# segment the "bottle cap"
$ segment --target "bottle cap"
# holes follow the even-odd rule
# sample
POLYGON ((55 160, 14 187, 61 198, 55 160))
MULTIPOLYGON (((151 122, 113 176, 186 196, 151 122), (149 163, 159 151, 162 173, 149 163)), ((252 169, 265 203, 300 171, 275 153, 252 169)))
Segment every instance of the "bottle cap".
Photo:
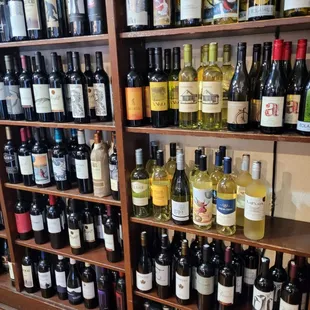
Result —
POLYGON ((283 54, 282 56, 283 50, 283 45, 284 41, 279 39, 278 39, 274 41, 273 50, 273 60, 274 60, 278 61, 283 59, 283 54))
POLYGON ((231 172, 231 167, 232 161, 231 157, 224 157, 224 174, 230 174, 231 172))
POLYGON ((244 171, 249 171, 250 157, 250 155, 248 154, 244 154, 242 155, 242 159, 241 170, 244 171))
POLYGON ((57 128, 55 130, 55 142, 58 143, 62 142, 62 133, 61 129, 57 128))
POLYGON ((55 196, 51 195, 49 195, 49 203, 52 207, 53 204, 53 207, 56 203, 56 199, 55 196))
POLYGON ((143 152, 142 148, 137 149, 135 150, 136 164, 138 165, 142 165, 143 163, 143 152))
POLYGON ((261 44, 254 44, 253 47, 253 52, 260 52, 261 50, 261 46, 262 48, 261 44))
POLYGON ((170 143, 170 155, 171 157, 175 157, 176 155, 176 143, 170 143))
POLYGON ((163 166, 164 164, 164 159, 163 159, 164 157, 163 152, 162 150, 158 150, 156 154, 156 165, 159 166, 163 166))
POLYGON ((71 258, 70 259, 70 264, 72 265, 76 264, 76 260, 71 258))
POLYGON ((184 170, 184 154, 180 151, 182 150, 178 150, 177 156, 176 159, 177 166, 177 170, 181 171, 184 170))
POLYGON ((202 155, 200 156, 199 165, 199 170, 202 171, 206 171, 207 169, 207 157, 206 155, 202 155))
POLYGON ((200 149, 196 149, 195 152, 195 165, 199 166, 197 165, 199 165, 200 157, 202 155, 202 151, 200 149))
POLYGON ((301 59, 305 59, 306 58, 307 46, 307 39, 299 39, 297 44, 296 59, 297 60, 301 59))
POLYGON ((226 155, 226 146, 219 146, 219 150, 221 153, 223 160, 226 155))
POLYGON ((158 55, 162 55, 162 48, 160 47, 156 47, 154 51, 156 56, 156 53, 158 55))
POLYGON ((222 161, 223 161, 221 152, 217 151, 216 153, 215 151, 215 166, 221 167, 222 165, 222 161))
POLYGON ((147 233, 148 232, 145 231, 141 232, 141 238, 140 236, 141 240, 141 245, 143 246, 147 246, 147 233))
POLYGON ((85 267, 90 267, 90 264, 86 262, 85 263, 85 267))
POLYGON ((6 136, 7 140, 11 140, 12 138, 11 134, 11 130, 9 126, 6 126, 5 128, 6 136))
POLYGON ((283 40, 279 40, 277 41, 282 41, 282 49, 283 55, 281 56, 283 56, 282 60, 289 61, 291 59, 292 47, 292 43, 291 41, 287 41, 283 43, 283 40))
POLYGON ((252 165, 252 179, 256 180, 260 179, 261 175, 261 162, 259 161, 254 161, 252 165))
POLYGON ((231 263, 232 259, 232 254, 231 247, 226 247, 225 252, 225 263, 231 263))

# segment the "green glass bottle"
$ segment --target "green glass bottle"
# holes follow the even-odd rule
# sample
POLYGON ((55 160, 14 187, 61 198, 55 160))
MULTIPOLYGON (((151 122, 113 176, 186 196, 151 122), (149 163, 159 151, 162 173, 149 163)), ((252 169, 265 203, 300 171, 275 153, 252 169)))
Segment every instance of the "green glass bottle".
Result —
POLYGON ((218 130, 222 128, 221 121, 221 113, 223 102, 223 75, 221 70, 217 64, 218 50, 218 44, 214 42, 210 43, 209 50, 209 66, 205 68, 203 76, 202 97, 202 125, 204 129, 209 130, 218 130))
POLYGON ((165 165, 166 171, 168 172, 169 178, 171 181, 174 176, 176 169, 176 143, 170 143, 170 155, 169 159, 165 165))
POLYGON ((132 199, 134 216, 142 218, 147 217, 151 215, 150 200, 150 186, 149 175, 143 165, 143 153, 142 149, 136 149, 135 153, 136 161, 136 168, 132 171, 131 176, 132 199))
POLYGON ((180 71, 179 76, 179 127, 189 129, 196 129, 198 126, 198 93, 199 91, 197 77, 197 71, 193 68, 192 63, 192 44, 184 44, 184 68, 180 71))

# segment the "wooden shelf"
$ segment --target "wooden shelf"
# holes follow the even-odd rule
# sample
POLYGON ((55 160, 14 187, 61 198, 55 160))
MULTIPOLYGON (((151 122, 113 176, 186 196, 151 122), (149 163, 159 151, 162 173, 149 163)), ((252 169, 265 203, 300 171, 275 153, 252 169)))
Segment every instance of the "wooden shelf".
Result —
POLYGON ((296 133, 287 133, 280 135, 273 135, 263 134, 259 131, 235 132, 225 130, 219 131, 192 130, 181 129, 177 127, 155 128, 151 126, 145 126, 143 127, 125 127, 125 131, 127 132, 145 134, 175 135, 205 137, 235 139, 255 140, 270 141, 298 142, 306 143, 310 143, 310 136, 303 136, 296 133))
POLYGON ((1 230, 0 233, 0 238, 5 239, 7 239, 7 236, 5 228, 4 230, 1 230))
POLYGON ((78 189, 76 188, 64 191, 60 191, 56 189, 56 186, 52 186, 45 188, 39 188, 35 186, 31 187, 26 186, 21 183, 17 184, 5 183, 5 187, 18 190, 33 192, 61 197, 70 198, 80 200, 105 204, 116 206, 121 206, 121 202, 113 199, 112 196, 108 196, 103 198, 95 197, 91 194, 80 194, 78 189))
POLYGON ((150 217, 148 218, 141 218, 131 217, 130 221, 135 223, 174 230, 195 234, 217 239, 248 245, 291 254, 296 255, 310 257, 310 223, 280 218, 272 218, 267 215, 266 220, 265 236, 262 240, 254 241, 247 239, 244 235, 242 229, 237 229, 236 235, 230 236, 225 236, 220 234, 213 228, 210 230, 203 231, 195 228, 193 224, 183 226, 174 224, 172 221, 164 222, 159 222, 150 217))
POLYGON ((50 244, 50 242, 40 245, 35 243, 34 239, 26 240, 27 241, 16 239, 15 243, 21 246, 34 249, 41 251, 47 252, 56 255, 60 255, 78 260, 79 261, 86 262, 100 267, 104 267, 110 269, 122 272, 125 272, 124 263, 123 261, 116 263, 112 263, 108 261, 106 257, 106 253, 103 246, 98 246, 97 248, 90 250, 85 253, 81 255, 75 255, 71 253, 71 249, 69 245, 61 249, 53 249, 50 244))
POLYGON ((277 26, 282 31, 293 31, 310 29, 310 16, 306 16, 304 17, 278 18, 278 19, 260 21, 246 22, 232 24, 216 25, 212 25, 192 27, 175 28, 156 30, 150 30, 135 32, 126 32, 120 33, 120 37, 124 39, 139 39, 143 38, 147 41, 151 41, 184 40, 191 40, 193 39, 231 36, 250 35, 275 32, 277 26))
POLYGON ((105 123, 101 122, 94 122, 87 124, 77 124, 73 122, 65 123, 45 122, 41 122, 35 121, 37 122, 23 121, 22 121, 0 120, 0 125, 11 126, 17 126, 24 127, 22 126, 35 127, 57 128, 76 129, 81 129, 109 131, 116 131, 114 122, 109 122, 105 123))

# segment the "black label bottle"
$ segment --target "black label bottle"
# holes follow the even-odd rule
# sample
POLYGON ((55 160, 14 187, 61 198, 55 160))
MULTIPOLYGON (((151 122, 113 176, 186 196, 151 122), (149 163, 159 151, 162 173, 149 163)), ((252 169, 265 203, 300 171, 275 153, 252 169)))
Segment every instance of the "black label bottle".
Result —
POLYGON ((13 41, 17 41, 26 40, 27 38, 27 31, 25 17, 23 1, 21 0, 9 0, 8 2, 10 21, 12 35, 12 39, 13 41))
POLYGON ((69 24, 69 32, 71 36, 81 36, 86 35, 89 33, 88 28, 86 8, 85 1, 83 0, 68 0, 68 7, 67 5, 69 24))

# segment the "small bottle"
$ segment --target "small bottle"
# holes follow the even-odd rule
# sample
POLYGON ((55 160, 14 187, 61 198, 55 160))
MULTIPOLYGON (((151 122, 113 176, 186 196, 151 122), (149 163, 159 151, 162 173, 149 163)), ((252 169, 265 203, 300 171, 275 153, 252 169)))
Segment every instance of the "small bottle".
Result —
POLYGON ((177 165, 176 160, 176 150, 177 146, 176 143, 172 143, 174 142, 170 143, 170 156, 166 164, 165 163, 165 167, 169 175, 169 179, 172 180, 174 176, 176 169, 177 165))

